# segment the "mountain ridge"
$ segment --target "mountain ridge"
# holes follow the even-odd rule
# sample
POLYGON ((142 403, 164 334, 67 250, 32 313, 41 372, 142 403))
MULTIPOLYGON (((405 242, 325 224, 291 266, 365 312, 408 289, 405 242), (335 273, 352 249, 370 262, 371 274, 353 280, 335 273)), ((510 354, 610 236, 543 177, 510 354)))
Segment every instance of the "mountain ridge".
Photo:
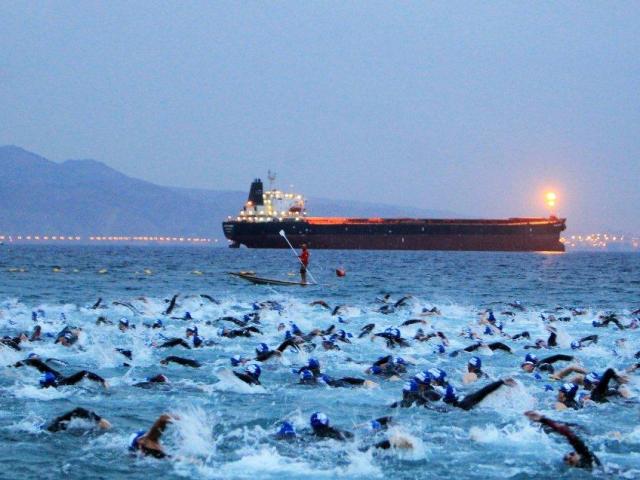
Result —
MULTIPOLYGON (((0 146, 0 166, 3 172, 0 183, 0 234, 25 235, 29 234, 100 235, 199 236, 224 240, 221 223, 227 216, 236 214, 246 200, 248 191, 198 189, 164 186, 129 176, 100 161, 91 159, 73 159, 55 162, 15 145, 0 146)), ((308 202, 312 215, 367 216, 444 216, 448 213, 359 201, 349 201, 310 197, 308 202)))

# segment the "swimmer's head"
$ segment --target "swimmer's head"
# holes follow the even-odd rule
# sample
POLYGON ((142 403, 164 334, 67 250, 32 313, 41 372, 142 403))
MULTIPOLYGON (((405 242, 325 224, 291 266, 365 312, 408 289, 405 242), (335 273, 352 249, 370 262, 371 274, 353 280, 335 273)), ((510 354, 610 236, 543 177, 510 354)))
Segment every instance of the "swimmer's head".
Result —
POLYGON ((316 412, 311 415, 310 420, 310 425, 314 430, 320 428, 329 426, 329 419, 326 414, 320 412, 316 412))
POLYGON ((447 385, 444 396, 444 401, 447 402, 451 402, 457 400, 457 393, 455 389, 452 385, 447 385))
POLYGON ((320 369, 320 362, 315 358, 312 357, 308 359, 307 367, 310 369, 314 370, 315 369, 320 369))
POLYGON ((564 455, 563 460, 563 461, 566 465, 574 467, 578 466, 581 460, 581 455, 574 451, 572 451, 564 455))
POLYGON ((431 377, 427 370, 422 372, 420 372, 414 376, 414 380, 419 384, 424 385, 429 385, 431 381, 431 377))
POLYGON ((39 380, 40 386, 44 388, 51 387, 49 386, 54 386, 56 382, 56 378, 54 374, 50 372, 44 372, 46 373, 42 374, 39 380))
POLYGON ((194 336, 198 335, 198 327, 195 325, 194 325, 190 327, 187 327, 186 332, 186 336, 188 337, 192 335, 194 335, 194 336))
POLYGON ((231 365, 235 367, 241 365, 242 361, 242 359, 240 355, 235 355, 230 358, 231 365))
POLYGON ((434 353, 437 354, 444 354, 446 351, 446 349, 444 345, 442 344, 438 344, 434 349, 434 353))
POLYGON ((578 390, 578 385, 571 383, 565 383, 559 388, 558 399, 560 401, 573 400, 578 390))
POLYGON ((469 359, 467 366, 468 364, 468 371, 471 372, 475 372, 480 371, 482 367, 482 363, 480 358, 476 356, 474 356, 469 359))
POLYGON ((445 371, 441 369, 437 368, 432 368, 427 371, 433 382, 440 383, 444 383, 447 375, 445 371))
POLYGON ((315 378, 312 371, 306 368, 305 368, 301 370, 299 375, 301 383, 305 383, 312 382, 315 378))
POLYGON ((583 383, 585 388, 589 390, 592 390, 598 384, 600 380, 600 376, 595 372, 589 372, 584 378, 583 383))
POLYGON ((284 421, 280 426, 276 433, 276 436, 281 439, 294 438, 296 437, 296 433, 294 427, 290 422, 284 421))
POLYGON ((203 338, 197 335, 194 335, 193 340, 193 344, 195 348, 200 347, 203 343, 203 338))
POLYGON ((130 324, 128 319, 124 317, 123 317, 119 319, 119 328, 122 330, 129 328, 130 324))
POLYGON ((406 360, 405 360, 401 357, 394 357, 393 359, 393 363, 396 365, 401 365, 406 366, 407 364, 406 360))
POLYGON ((581 343, 578 341, 574 341, 576 340, 572 341, 570 345, 571 347, 571 349, 576 350, 581 348, 581 343))
POLYGON ((403 392, 408 393, 414 393, 418 392, 419 388, 419 384, 418 383, 415 379, 411 379, 403 385, 403 392))
POLYGON ((294 323, 292 323, 291 326, 291 332, 295 335, 302 335, 302 332, 298 326, 294 323))
POLYGON ((261 376, 261 371, 260 367, 256 364, 250 364, 245 370, 247 374, 256 379, 257 379, 261 376))
POLYGON ((152 328, 161 328, 163 327, 163 323, 161 319, 156 319, 152 325, 152 328))
POLYGON ((401 338, 401 334, 398 328, 389 328, 388 331, 395 339, 399 339, 401 338))
POLYGON ((269 352, 269 348, 267 344, 265 343, 260 343, 256 349, 256 352, 259 353, 265 353, 269 352))

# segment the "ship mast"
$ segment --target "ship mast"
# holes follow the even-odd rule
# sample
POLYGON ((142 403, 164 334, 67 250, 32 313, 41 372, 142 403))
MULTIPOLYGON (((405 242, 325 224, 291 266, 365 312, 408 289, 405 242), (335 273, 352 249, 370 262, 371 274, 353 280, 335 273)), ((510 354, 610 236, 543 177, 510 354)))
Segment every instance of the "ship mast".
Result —
POLYGON ((269 190, 273 190, 273 185, 276 179, 276 173, 271 171, 272 170, 268 170, 269 189, 269 190))

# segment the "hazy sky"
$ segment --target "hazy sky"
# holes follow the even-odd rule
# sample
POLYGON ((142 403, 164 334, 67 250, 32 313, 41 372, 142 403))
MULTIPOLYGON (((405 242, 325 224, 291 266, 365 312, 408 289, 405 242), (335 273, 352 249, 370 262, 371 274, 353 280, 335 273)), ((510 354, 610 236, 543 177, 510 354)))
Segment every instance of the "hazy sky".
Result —
POLYGON ((568 216, 572 231, 606 228, 640 232, 640 2, 298 2, 40 2, 0 2, 0 144, 16 144, 52 159, 95 158, 130 175, 167 185, 247 190, 252 178, 276 170, 280 187, 293 186, 305 195, 365 200, 456 211, 470 215, 503 216, 545 213, 541 192, 552 187, 559 194, 559 214, 568 216))

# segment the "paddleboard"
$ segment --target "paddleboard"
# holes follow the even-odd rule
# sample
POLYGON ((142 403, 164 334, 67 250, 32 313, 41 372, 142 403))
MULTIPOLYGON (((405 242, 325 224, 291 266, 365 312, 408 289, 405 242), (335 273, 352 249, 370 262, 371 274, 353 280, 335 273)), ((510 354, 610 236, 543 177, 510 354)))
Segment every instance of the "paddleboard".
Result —
POLYGON ((295 286, 300 286, 315 285, 312 283, 304 283, 292 281, 276 279, 261 277, 257 276, 254 272, 227 272, 228 274, 247 281, 254 284, 263 285, 295 286))

